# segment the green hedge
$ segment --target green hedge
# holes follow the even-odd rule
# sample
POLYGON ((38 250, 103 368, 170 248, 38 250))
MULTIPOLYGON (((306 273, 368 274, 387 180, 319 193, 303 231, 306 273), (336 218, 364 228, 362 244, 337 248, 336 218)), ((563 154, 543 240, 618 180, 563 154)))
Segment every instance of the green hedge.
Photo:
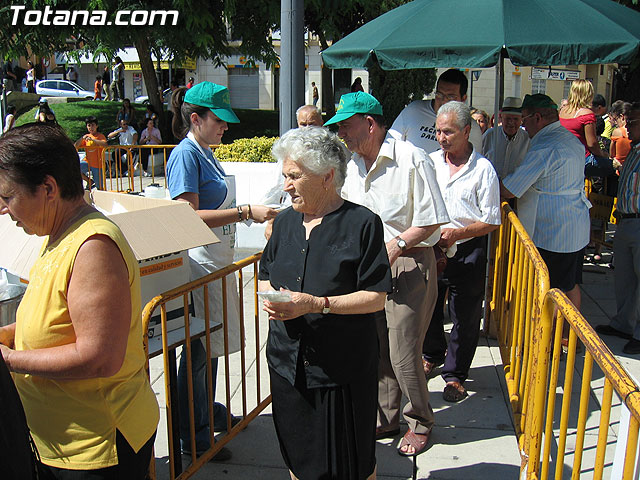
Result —
POLYGON ((276 161, 271 154, 272 146, 278 137, 266 137, 245 138, 237 139, 233 143, 220 145, 215 150, 215 154, 219 161, 240 162, 263 162, 267 163, 276 161))

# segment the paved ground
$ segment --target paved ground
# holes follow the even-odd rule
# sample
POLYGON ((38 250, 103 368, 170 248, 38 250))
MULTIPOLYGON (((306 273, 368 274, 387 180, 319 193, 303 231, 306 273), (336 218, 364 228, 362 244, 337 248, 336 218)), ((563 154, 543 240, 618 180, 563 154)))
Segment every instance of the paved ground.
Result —
MULTIPOLYGON (((456 405, 443 401, 441 393, 445 384, 439 376, 432 378, 428 384, 437 422, 431 438, 428 451, 417 458, 415 473, 413 460, 397 455, 396 448, 400 438, 379 441, 377 445, 378 479, 436 479, 440 480, 473 479, 518 478, 520 459, 511 416, 508 408, 506 390, 499 351, 494 340, 482 337, 466 384, 470 397, 456 405)), ((241 479, 254 477, 262 479, 287 479, 288 475, 281 458, 268 407, 250 426, 229 444, 234 456, 228 463, 207 463, 194 478, 218 478, 241 479)), ((597 265, 585 264, 582 313, 592 325, 608 323, 615 312, 615 301, 613 288, 614 270, 610 268, 611 252, 605 249, 603 262, 597 265)), ((599 418, 599 399, 602 388, 602 374, 595 369, 589 412, 587 446, 594 446, 596 439, 595 427, 599 418)), ((158 479, 168 478, 166 421, 163 407, 156 445, 158 479)), ((608 336, 605 341, 628 372, 636 378, 640 378, 640 358, 623 354, 622 347, 626 341, 608 336)), ((614 398, 614 407, 609 434, 605 478, 611 474, 614 452, 618 435, 619 400, 614 398)), ((231 374, 232 382, 232 412, 241 414, 239 362, 237 355, 232 358, 231 374)), ((161 359, 156 357, 151 364, 152 383, 160 404, 164 406, 164 384, 161 359)), ((253 287, 251 272, 247 271, 245 281, 246 312, 253 312, 250 292, 253 287)), ((263 356, 267 322, 264 316, 260 320, 261 332, 258 342, 263 356)), ((568 454, 562 478, 571 477, 573 457, 568 454)), ((591 465, 594 448, 586 448, 584 465, 591 465)), ((593 473, 590 467, 583 467, 580 478, 591 478, 593 473)), ((249 364, 247 376, 255 380, 255 364, 249 364)), ((265 370, 261 374, 261 388, 269 388, 265 370)), ((236 258, 243 258, 254 252, 246 250, 237 253, 236 258)), ((573 408, 570 426, 575 424, 577 408, 573 408)), ((248 385, 248 398, 254 396, 255 387, 248 385)), ((223 385, 224 369, 220 370, 219 385, 223 385)), ((575 436, 569 436, 568 443, 571 451, 575 436)), ((581 369, 582 362, 578 359, 575 370, 581 369)), ((225 390, 219 387, 218 400, 225 390)), ((579 388, 579 383, 574 383, 574 391, 579 388)), ((406 431, 406 425, 402 425, 401 432, 406 431)), ((559 390, 558 402, 563 397, 559 390)), ((186 466, 189 459, 183 457, 186 466)))

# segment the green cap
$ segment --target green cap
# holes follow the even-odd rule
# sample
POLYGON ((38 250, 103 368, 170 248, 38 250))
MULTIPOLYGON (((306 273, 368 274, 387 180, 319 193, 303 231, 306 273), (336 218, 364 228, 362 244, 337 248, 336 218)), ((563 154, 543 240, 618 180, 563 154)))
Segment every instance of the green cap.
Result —
POLYGON ((333 124, 347 119, 356 114, 383 115, 382 107, 378 100, 370 94, 363 92, 353 92, 341 96, 340 102, 335 115, 325 123, 325 126, 333 124))
POLYGON ((530 94, 525 95, 524 99, 522 103, 521 110, 527 109, 540 108, 547 108, 557 110, 557 105, 551 98, 546 95, 537 93, 539 94, 528 95, 530 94))
POLYGON ((200 106, 209 108, 219 119, 229 123, 239 123, 240 121, 231 108, 229 91, 226 87, 207 81, 203 81, 188 89, 184 98, 184 102, 200 106))

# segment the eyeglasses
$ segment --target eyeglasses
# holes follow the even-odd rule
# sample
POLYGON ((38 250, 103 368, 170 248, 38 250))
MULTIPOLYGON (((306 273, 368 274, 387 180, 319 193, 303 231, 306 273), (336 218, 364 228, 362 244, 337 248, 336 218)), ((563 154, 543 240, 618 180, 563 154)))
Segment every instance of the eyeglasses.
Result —
POLYGON ((527 119, 534 116, 536 114, 534 113, 527 115, 522 117, 522 122, 527 119))
POLYGON ((441 92, 436 91, 435 96, 435 98, 441 101, 446 99, 448 101, 455 101, 461 98, 457 95, 446 95, 441 92))

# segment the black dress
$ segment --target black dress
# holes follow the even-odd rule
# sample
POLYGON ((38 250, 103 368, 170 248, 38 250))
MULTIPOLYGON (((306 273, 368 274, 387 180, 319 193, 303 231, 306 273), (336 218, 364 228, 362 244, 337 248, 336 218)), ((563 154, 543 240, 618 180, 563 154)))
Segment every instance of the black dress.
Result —
MULTIPOLYGON (((267 357, 270 369, 274 421, 284 459, 291 471, 300 479, 359 479, 369 477, 375 466, 375 440, 378 350, 375 316, 385 313, 369 314, 337 315, 309 314, 287 321, 271 321, 267 345, 267 357)), ((274 223, 273 234, 265 249, 260 265, 259 280, 269 280, 275 289, 282 287, 319 296, 343 295, 361 290, 383 292, 391 291, 391 278, 381 219, 367 208, 346 201, 339 209, 324 216, 323 221, 312 230, 307 241, 302 214, 290 208, 279 214, 274 223)))

